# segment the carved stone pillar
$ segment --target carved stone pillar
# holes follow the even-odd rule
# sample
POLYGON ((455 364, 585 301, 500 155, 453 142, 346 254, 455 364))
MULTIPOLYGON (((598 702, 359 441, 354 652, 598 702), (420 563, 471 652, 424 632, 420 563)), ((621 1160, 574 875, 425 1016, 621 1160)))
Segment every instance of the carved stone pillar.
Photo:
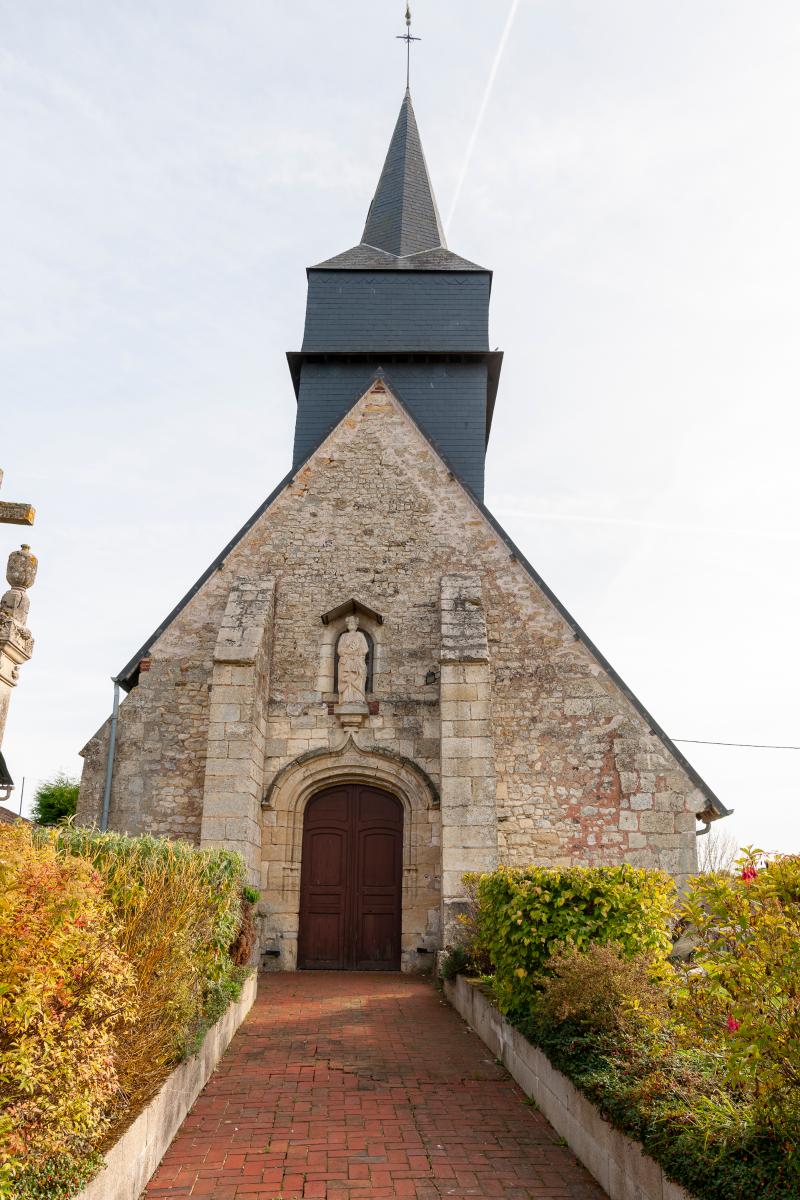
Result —
POLYGON ((442 920, 445 945, 459 941, 458 915, 464 911, 466 897, 462 877, 465 872, 493 870, 498 863, 494 748, 491 717, 491 680, 487 634, 480 576, 461 574, 444 576, 441 582, 441 805, 442 829, 442 920))
POLYGON ((29 546, 24 545, 9 556, 6 577, 11 589, 0 598, 0 747, 2 744, 11 692, 18 682, 20 666, 29 660, 33 652, 34 640, 26 625, 29 606, 27 591, 34 583, 38 564, 37 559, 31 554, 29 546))
POLYGON ((239 851, 245 859, 249 883, 257 884, 260 879, 261 851, 261 801, 263 792, 266 733, 275 584, 273 579, 253 581, 241 577, 233 583, 215 647, 209 714, 209 729, 201 831, 201 847, 219 847, 239 851))

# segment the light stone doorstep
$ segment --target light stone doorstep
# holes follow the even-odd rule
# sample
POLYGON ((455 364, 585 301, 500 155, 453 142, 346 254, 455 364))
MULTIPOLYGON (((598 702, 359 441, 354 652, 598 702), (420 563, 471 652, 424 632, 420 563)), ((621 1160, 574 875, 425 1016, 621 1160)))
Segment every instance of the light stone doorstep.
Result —
POLYGON ((164 1155, 181 1124, 224 1054, 232 1039, 252 1007, 256 997, 257 976, 254 972, 245 980, 239 1000, 233 1004, 207 1033, 198 1053, 178 1066, 168 1077, 157 1094, 105 1156, 105 1167, 73 1200, 138 1200, 164 1155))
POLYGON ((612 1200, 694 1200, 691 1195, 665 1176, 660 1166, 641 1149, 640 1145, 613 1127, 567 1077, 554 1068, 542 1051, 533 1045, 502 1016, 478 985, 459 976, 455 981, 443 983, 446 997, 467 1023, 503 1064, 524 1092, 535 1100, 538 1108, 612 1200))

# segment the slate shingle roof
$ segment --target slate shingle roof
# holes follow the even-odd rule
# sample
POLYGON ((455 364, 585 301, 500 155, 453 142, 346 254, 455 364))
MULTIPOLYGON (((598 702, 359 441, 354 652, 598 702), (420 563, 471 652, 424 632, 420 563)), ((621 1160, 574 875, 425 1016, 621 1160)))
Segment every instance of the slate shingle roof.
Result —
POLYGON ((363 243, 310 268, 309 270, 359 269, 363 270, 456 271, 483 272, 489 273, 487 269, 465 259, 444 247, 423 251, 410 255, 400 256, 363 243))
POLYGON ((403 101, 377 189, 370 208, 361 243, 401 257, 441 247, 446 249, 446 243, 424 156, 410 95, 408 90, 403 101))

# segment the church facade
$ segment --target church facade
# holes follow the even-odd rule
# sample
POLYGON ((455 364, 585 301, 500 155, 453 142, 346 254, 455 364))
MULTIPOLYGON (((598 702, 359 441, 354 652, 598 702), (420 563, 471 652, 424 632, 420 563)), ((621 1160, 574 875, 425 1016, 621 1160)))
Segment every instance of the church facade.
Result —
MULTIPOLYGON (((665 868, 680 881, 696 868, 695 833, 727 811, 555 597, 483 505, 483 468, 502 358, 487 342, 491 273, 447 250, 409 95, 406 95, 360 245, 311 269, 303 349, 288 356, 298 401, 293 469, 117 677, 128 694, 120 709, 110 774, 108 827, 239 850, 260 893, 260 949, 265 965, 286 969, 425 969, 438 949, 456 939, 465 900, 463 874, 506 864, 632 864, 665 868)), ((110 757, 108 722, 85 746, 78 820, 100 822, 110 757)))

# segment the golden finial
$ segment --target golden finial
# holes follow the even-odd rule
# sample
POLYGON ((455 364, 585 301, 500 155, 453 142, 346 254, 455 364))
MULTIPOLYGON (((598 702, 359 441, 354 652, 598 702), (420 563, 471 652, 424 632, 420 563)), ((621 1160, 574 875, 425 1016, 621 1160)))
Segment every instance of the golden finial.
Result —
POLYGON ((411 27, 412 17, 410 5, 410 0, 407 1, 405 16, 405 20, 407 31, 405 35, 398 35, 398 39, 406 41, 407 47, 407 90, 410 86, 410 57, 411 43, 420 39, 411 35, 411 27))

